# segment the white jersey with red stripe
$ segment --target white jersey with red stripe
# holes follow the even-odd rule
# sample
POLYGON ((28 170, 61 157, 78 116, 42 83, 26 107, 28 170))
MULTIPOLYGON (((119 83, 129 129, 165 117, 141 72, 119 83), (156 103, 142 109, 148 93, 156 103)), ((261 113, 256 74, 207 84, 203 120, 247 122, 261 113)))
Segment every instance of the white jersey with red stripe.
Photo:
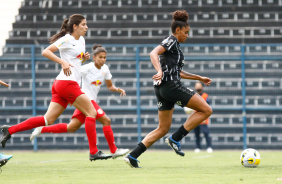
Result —
POLYGON ((107 65, 105 64, 100 68, 102 69, 98 69, 92 61, 91 63, 84 65, 81 67, 82 83, 82 91, 88 96, 90 100, 94 100, 95 101, 97 100, 97 96, 100 90, 102 84, 105 83, 105 80, 109 80, 113 77, 112 76, 109 69, 107 65))
POLYGON ((84 39, 81 35, 78 41, 72 36, 70 34, 66 34, 66 35, 62 37, 55 42, 53 43, 59 50, 61 59, 73 65, 73 67, 70 67, 71 71, 71 75, 67 77, 64 73, 63 69, 62 68, 59 74, 56 78, 58 80, 69 80, 79 82, 81 78, 81 74, 80 72, 81 66, 85 51, 85 41, 84 39))

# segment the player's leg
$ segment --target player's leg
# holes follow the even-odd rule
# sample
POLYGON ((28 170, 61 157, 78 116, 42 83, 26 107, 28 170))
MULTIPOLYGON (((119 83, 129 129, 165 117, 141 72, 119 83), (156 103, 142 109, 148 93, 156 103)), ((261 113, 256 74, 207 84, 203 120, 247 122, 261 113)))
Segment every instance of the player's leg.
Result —
MULTIPOLYGON (((103 132, 106 139, 112 155, 112 158, 116 158, 124 155, 130 150, 128 149, 124 149, 120 148, 118 149, 115 144, 114 136, 113 131, 111 127, 111 121, 109 117, 105 114, 103 116, 98 118, 97 120, 101 123, 103 124, 103 132)), ((97 116, 98 117, 99 115, 99 111, 97 116)))
POLYGON ((81 127, 82 123, 76 118, 72 118, 72 119, 69 124, 65 123, 59 123, 54 125, 48 126, 39 127, 34 130, 31 135, 30 138, 31 141, 35 139, 34 138, 39 136, 43 133, 73 133, 75 132, 81 127))
POLYGON ((51 102, 45 115, 43 116, 33 117, 26 120, 16 125, 12 126, 11 127, 6 125, 2 126, 2 132, 1 143, 3 148, 4 148, 7 140, 11 138, 11 135, 17 132, 19 132, 29 130, 38 127, 53 124, 56 119, 62 114, 65 109, 65 107, 55 102, 51 102))
MULTIPOLYGON (((184 154, 181 150, 180 144, 180 140, 184 137, 192 130, 196 127, 206 119, 212 114, 212 110, 210 107, 202 97, 197 94, 195 94, 189 99, 188 97, 188 104, 185 106, 195 110, 197 112, 194 112, 178 130, 171 136, 170 135, 169 142, 174 145, 170 145, 178 155, 184 156, 184 154)), ((177 96, 181 97, 181 94, 177 96)), ((183 101, 182 104, 184 104, 183 101)))
POLYGON ((154 130, 147 135, 136 147, 133 151, 124 158, 125 162, 129 164, 130 166, 135 168, 139 168, 137 161, 138 162, 137 158, 144 152, 145 152, 148 147, 149 147, 158 140, 167 134, 169 130, 171 125, 172 117, 174 109, 173 108, 170 110, 164 110, 158 111, 159 119, 159 126, 154 130))
POLYGON ((212 153, 213 151, 212 147, 211 146, 211 139, 209 135, 209 130, 208 125, 204 124, 202 126, 201 124, 202 131, 205 137, 205 138, 207 145, 207 151, 208 153, 212 153))
POLYGON ((93 105, 97 112, 97 116, 96 117, 99 122, 103 125, 103 132, 109 146, 110 150, 112 154, 112 158, 117 158, 117 157, 125 155, 129 150, 130 149, 121 149, 123 148, 118 149, 115 144, 114 136, 113 131, 111 125, 111 120, 105 113, 102 109, 96 102, 92 100, 93 101, 91 101, 93 105))
POLYGON ((194 129, 195 139, 196 145, 196 149, 193 151, 196 153, 200 152, 201 147, 200 142, 200 126, 198 126, 194 129))
POLYGON ((190 131, 192 130, 205 120, 212 114, 212 110, 211 108, 202 97, 197 94, 193 95, 186 106, 187 107, 194 109, 195 111, 187 120, 184 124, 184 128, 188 131, 190 131))

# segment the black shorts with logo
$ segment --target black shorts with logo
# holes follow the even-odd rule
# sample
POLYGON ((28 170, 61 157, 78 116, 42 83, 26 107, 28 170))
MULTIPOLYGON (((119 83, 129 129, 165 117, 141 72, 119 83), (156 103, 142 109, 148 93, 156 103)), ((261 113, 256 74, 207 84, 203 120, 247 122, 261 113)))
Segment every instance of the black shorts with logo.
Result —
POLYGON ((190 99, 195 93, 193 90, 186 87, 179 81, 164 81, 158 86, 154 86, 155 94, 157 98, 158 104, 157 103, 159 112, 160 111, 167 110, 171 110, 174 106, 174 104, 176 104, 182 107, 186 106, 190 99))

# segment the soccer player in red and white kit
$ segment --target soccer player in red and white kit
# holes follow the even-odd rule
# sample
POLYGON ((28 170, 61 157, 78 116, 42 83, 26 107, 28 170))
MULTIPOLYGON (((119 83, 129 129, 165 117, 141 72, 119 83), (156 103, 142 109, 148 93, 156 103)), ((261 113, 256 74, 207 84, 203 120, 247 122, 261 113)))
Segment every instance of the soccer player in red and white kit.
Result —
MULTIPOLYGON (((96 153, 90 156, 90 160, 98 160, 107 159, 111 157, 115 158, 123 155, 127 153, 130 149, 118 149, 115 144, 113 132, 111 126, 111 121, 109 117, 105 113, 96 102, 97 100, 97 96, 103 83, 106 83, 107 87, 109 91, 116 92, 120 93, 120 96, 126 96, 125 90, 118 88, 112 84, 112 76, 108 67, 105 63, 106 61, 106 56, 107 52, 105 48, 100 45, 93 44, 93 59, 94 63, 90 63, 82 66, 81 68, 82 80, 82 91, 90 98, 93 105, 97 112, 96 119, 103 124, 103 131, 111 152, 111 155, 107 155, 102 152, 98 150, 97 145, 95 151, 96 153)), ((61 123, 54 125, 46 127, 39 127, 34 130, 30 137, 31 141, 36 137, 44 133, 65 133, 69 132, 72 133, 78 130, 85 121, 85 116, 80 110, 76 109, 69 124, 65 123, 61 123)), ((98 140, 94 139, 95 146, 98 140)), ((95 138, 96 136, 96 130, 94 126, 95 132, 95 138)))
POLYGON ((16 125, 11 126, 5 125, 1 127, 2 136, 0 141, 4 149, 6 141, 10 139, 12 134, 32 129, 38 127, 51 125, 64 111, 69 103, 81 111, 86 116, 85 121, 85 128, 88 138, 90 150, 90 154, 93 153, 94 142, 93 139, 95 139, 94 128, 96 122, 95 118, 97 114, 89 98, 81 90, 79 84, 81 77, 80 69, 83 62, 90 58, 90 54, 85 52, 85 41, 83 37, 86 33, 88 28, 85 17, 79 14, 74 14, 63 21, 60 32, 52 36, 50 40, 52 44, 45 49, 42 53, 43 56, 57 63, 61 64, 62 68, 60 73, 54 82, 52 88, 52 98, 46 114, 43 116, 33 117, 16 125), (58 57, 53 53, 59 50, 60 52, 60 57, 58 57))

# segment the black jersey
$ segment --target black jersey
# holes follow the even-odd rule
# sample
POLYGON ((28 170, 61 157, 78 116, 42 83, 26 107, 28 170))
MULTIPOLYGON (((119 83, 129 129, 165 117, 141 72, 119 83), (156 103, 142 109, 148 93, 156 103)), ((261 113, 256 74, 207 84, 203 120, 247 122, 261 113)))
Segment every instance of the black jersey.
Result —
POLYGON ((180 73, 183 67, 184 63, 184 56, 180 48, 180 46, 178 42, 176 37, 172 35, 171 35, 167 37, 161 42, 161 46, 163 46, 164 47, 166 51, 162 54, 159 56, 160 60, 161 67, 163 72, 163 76, 162 81, 180 81, 181 77, 180 78, 180 73))

